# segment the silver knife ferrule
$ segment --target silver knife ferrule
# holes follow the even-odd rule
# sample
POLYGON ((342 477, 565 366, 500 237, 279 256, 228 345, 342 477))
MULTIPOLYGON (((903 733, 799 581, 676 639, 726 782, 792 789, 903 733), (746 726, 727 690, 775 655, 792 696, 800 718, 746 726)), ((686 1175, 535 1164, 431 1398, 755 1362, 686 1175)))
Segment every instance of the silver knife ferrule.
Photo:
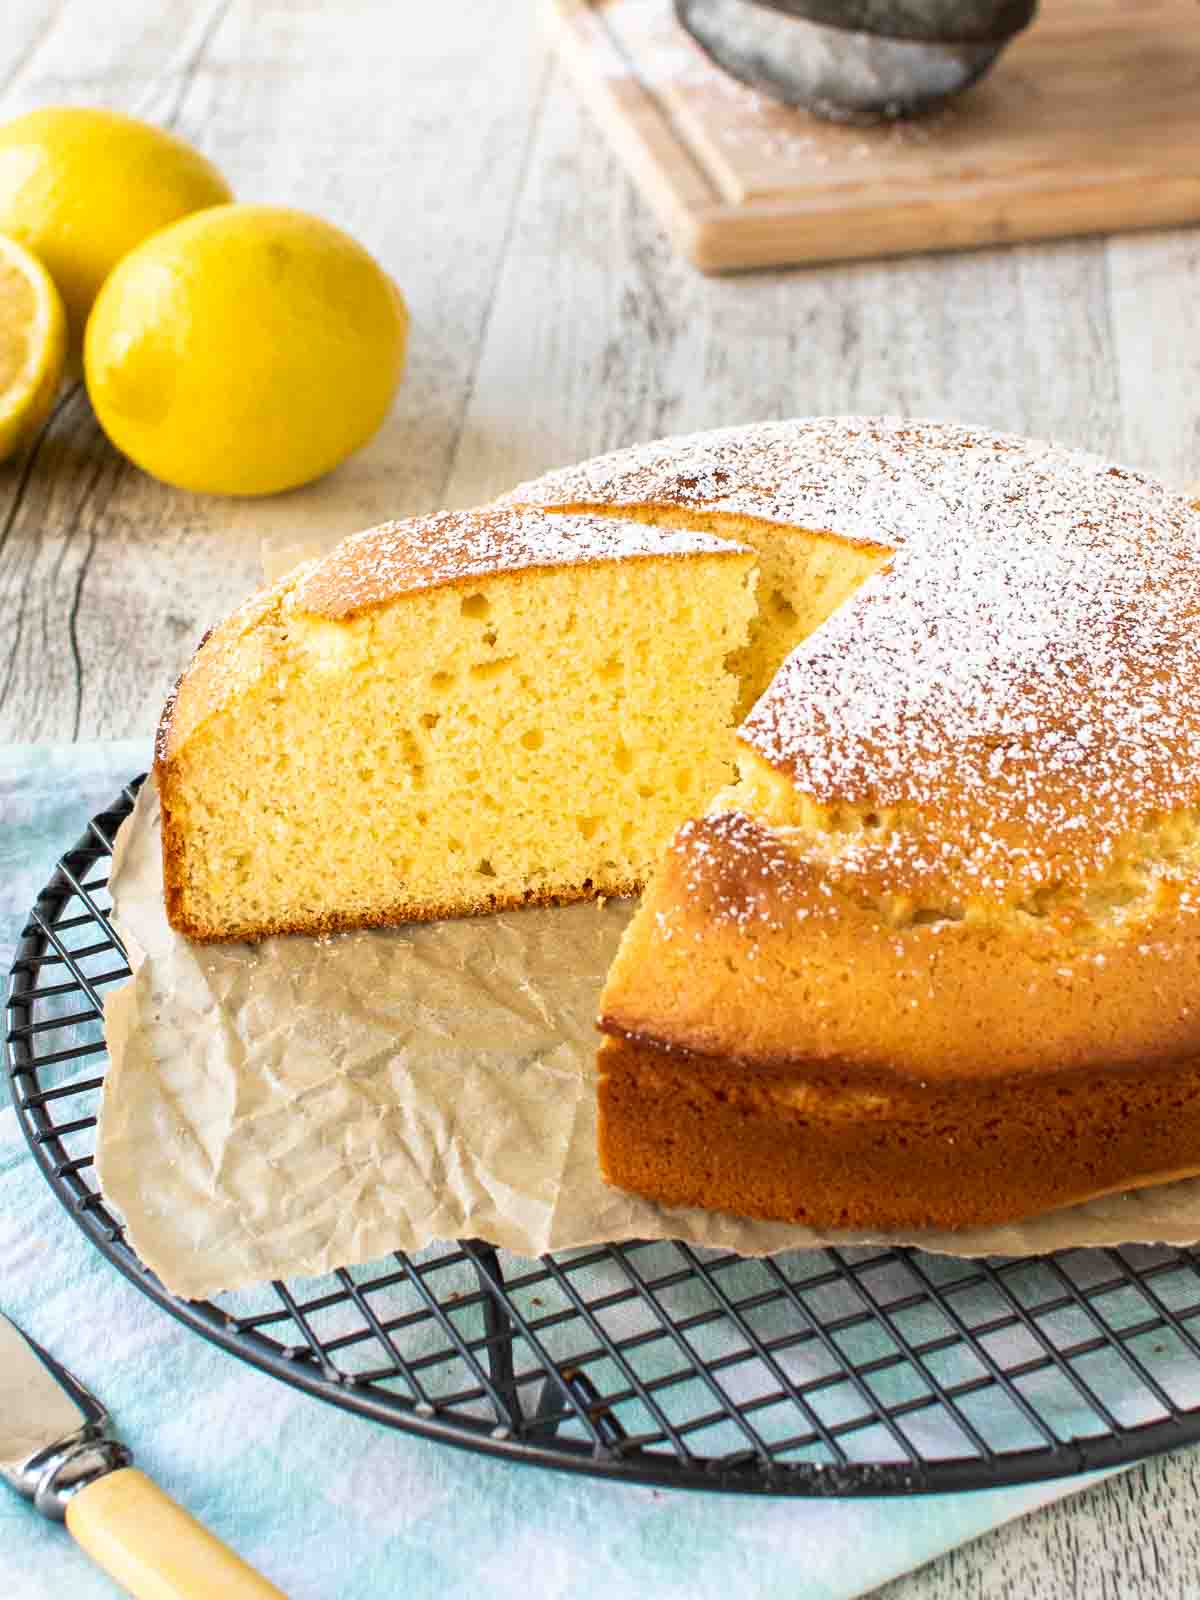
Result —
POLYGON ((54 1444, 25 1463, 17 1487, 34 1505, 39 1512, 52 1520, 64 1521, 68 1503, 75 1494, 109 1472, 128 1466, 133 1458, 126 1445, 108 1435, 105 1427, 88 1424, 73 1435, 54 1444))
POLYGON ((4 1315, 0 1313, 0 1476, 48 1518, 63 1521, 71 1498, 96 1479, 130 1464, 132 1458, 128 1449, 113 1436, 106 1407, 79 1380, 4 1315))

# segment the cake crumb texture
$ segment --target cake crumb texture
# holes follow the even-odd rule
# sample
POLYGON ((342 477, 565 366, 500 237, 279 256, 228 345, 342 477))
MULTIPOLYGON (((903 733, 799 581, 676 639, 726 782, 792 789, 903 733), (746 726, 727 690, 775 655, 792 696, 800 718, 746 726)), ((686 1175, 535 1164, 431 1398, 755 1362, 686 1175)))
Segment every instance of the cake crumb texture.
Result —
POLYGON ((457 514, 385 527, 351 539, 242 607, 204 643, 164 719, 156 771, 161 795, 167 908, 173 925, 197 939, 232 939, 429 919, 637 890, 673 829, 733 773, 732 733, 739 682, 726 660, 745 645, 754 576, 749 552, 702 534, 656 536, 640 526, 501 511, 457 514))

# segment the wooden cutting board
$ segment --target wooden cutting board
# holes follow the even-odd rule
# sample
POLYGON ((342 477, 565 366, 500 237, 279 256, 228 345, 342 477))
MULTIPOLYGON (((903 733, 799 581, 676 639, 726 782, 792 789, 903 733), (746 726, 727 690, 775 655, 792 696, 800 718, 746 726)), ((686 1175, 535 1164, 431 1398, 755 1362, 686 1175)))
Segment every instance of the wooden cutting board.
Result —
POLYGON ((984 82, 927 119, 865 129, 832 125, 771 101, 718 70, 675 22, 670 0, 546 0, 562 57, 641 191, 686 256, 705 272, 945 249, 1196 221, 1200 216, 1200 5, 1197 0, 1044 0, 1035 23, 1013 42, 984 82))

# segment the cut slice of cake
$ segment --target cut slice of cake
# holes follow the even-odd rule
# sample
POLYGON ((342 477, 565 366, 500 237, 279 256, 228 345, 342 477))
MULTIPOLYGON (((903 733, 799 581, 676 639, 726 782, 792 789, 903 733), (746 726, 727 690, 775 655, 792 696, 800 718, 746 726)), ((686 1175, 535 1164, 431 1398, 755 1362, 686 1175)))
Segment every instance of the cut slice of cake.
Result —
POLYGON ((167 912, 172 925, 194 938, 211 940, 404 922, 636 890, 675 827, 732 775, 732 731, 741 687, 732 659, 745 647, 754 606, 754 554, 732 540, 605 519, 492 508, 388 524, 353 537, 249 601, 206 639, 164 713, 157 754, 167 912))

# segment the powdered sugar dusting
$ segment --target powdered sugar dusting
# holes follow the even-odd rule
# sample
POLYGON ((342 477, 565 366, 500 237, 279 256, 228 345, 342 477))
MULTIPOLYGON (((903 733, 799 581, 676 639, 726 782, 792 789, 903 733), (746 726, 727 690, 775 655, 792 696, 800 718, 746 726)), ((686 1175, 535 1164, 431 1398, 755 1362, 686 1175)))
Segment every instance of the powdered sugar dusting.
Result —
POLYGON ((968 892, 1017 893, 1102 870, 1140 826, 1200 802, 1200 722, 1193 697, 1200 678, 1200 518, 1184 499, 1140 475, 1059 447, 970 428, 887 419, 810 419, 655 442, 557 473, 515 491, 514 498, 544 504, 660 505, 739 514, 891 547, 895 558, 787 660, 741 730, 745 743, 820 803, 898 810, 906 821, 866 853, 906 855, 932 888, 943 882, 968 892))
MULTIPOLYGON (((947 502, 979 466, 967 453, 990 436, 967 429, 893 419, 813 418, 771 422, 669 438, 611 453, 518 486, 506 499, 512 503, 550 508, 658 504, 745 515, 783 525, 835 531, 842 538, 872 545, 933 544, 947 515, 947 502)), ((1028 454, 1050 448, 1020 440, 996 439, 998 450, 1028 454)))
MULTIPOLYGON (((777 835, 736 810, 688 820, 679 829, 670 847, 684 867, 687 902, 669 901, 657 913, 660 937, 705 936, 705 920, 694 917, 694 902, 703 903, 711 914, 763 929, 781 930, 822 911, 834 914, 832 889, 827 876, 813 879, 818 897, 815 905, 805 903, 805 895, 796 892, 797 859, 777 835)), ((746 960, 758 958, 755 944, 747 943, 746 960)))
POLYGON ((379 525, 342 541, 326 558, 310 568, 294 591, 292 605, 300 612, 328 618, 345 618, 396 600, 401 595, 504 572, 633 559, 734 553, 745 548, 703 532, 661 530, 608 517, 588 516, 548 516, 537 510, 508 506, 439 514, 379 525))

